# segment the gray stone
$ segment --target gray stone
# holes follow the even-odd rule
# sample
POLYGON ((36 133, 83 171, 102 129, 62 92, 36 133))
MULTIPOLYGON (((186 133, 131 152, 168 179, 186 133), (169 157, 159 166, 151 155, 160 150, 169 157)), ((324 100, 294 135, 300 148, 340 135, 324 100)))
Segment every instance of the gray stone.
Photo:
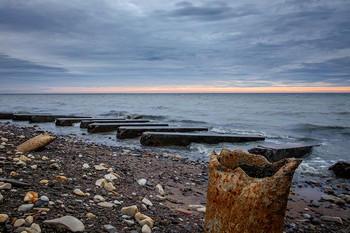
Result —
POLYGON ((46 196, 41 196, 40 199, 41 200, 45 202, 49 202, 49 198, 46 196))
POLYGON ((341 224, 343 224, 343 222, 341 218, 339 217, 326 216, 322 216, 321 219, 322 221, 337 222, 341 224))
POLYGON ((1 185, 0 186, 0 190, 10 190, 12 187, 13 186, 9 183, 5 183, 1 185))
POLYGON ((117 230, 114 226, 110 225, 103 225, 104 230, 109 233, 117 233, 117 230))
POLYGON ((34 204, 24 204, 20 206, 19 205, 18 210, 20 212, 25 212, 32 209, 34 206, 34 204))
POLYGON ((60 218, 49 220, 45 220, 43 223, 47 225, 49 225, 56 228, 63 228, 69 230, 73 232, 81 232, 85 230, 85 227, 83 223, 78 219, 74 217, 70 216, 65 216, 60 218))
POLYGON ((342 199, 332 195, 322 195, 321 198, 322 200, 334 202, 338 200, 340 200, 342 199))
POLYGON ((131 226, 135 224, 136 223, 132 220, 123 219, 123 222, 127 224, 129 226, 131 226))
POLYGON ((114 203, 106 202, 101 202, 97 204, 99 205, 97 206, 100 206, 106 208, 112 208, 115 204, 114 203))
POLYGON ((30 228, 26 228, 25 230, 29 233, 41 233, 41 229, 39 225, 35 223, 33 223, 30 228))

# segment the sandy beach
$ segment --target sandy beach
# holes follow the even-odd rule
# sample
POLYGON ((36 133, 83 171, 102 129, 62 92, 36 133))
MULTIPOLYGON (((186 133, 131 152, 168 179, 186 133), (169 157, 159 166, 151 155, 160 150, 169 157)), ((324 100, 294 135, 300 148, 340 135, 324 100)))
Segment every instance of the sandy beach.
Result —
MULTIPOLYGON (((34 152, 16 153, 16 147, 20 144, 42 132, 39 126, 29 127, 21 127, 9 122, 0 122, 1 145, 0 150, 0 203, 0 232, 32 232, 39 227, 42 232, 60 232, 56 224, 51 224, 46 221, 66 216, 72 216, 82 223, 86 232, 141 232, 142 226, 136 219, 125 214, 125 207, 136 206, 139 212, 147 216, 148 220, 152 223, 151 232, 204 232, 204 224, 208 170, 208 164, 204 162, 195 162, 174 154, 163 154, 152 148, 133 150, 128 148, 105 146, 85 142, 76 135, 54 135, 57 139, 42 150, 34 152), (39 200, 28 206, 24 199, 28 191, 37 192, 39 200)), ((349 181, 341 179, 330 179, 324 178, 324 182, 309 180, 302 182, 293 182, 289 198, 285 222, 284 232, 350 232, 350 190, 349 181)))

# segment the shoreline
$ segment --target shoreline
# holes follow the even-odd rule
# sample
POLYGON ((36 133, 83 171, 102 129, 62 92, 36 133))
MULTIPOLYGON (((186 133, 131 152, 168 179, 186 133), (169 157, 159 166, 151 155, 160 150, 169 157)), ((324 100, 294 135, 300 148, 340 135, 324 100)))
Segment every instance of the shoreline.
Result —
MULTIPOLYGON (((126 218, 120 211, 122 207, 134 205, 138 206, 140 212, 152 218, 155 222, 151 232, 204 232, 204 213, 200 206, 205 206, 207 182, 207 163, 180 158, 173 155, 162 154, 154 148, 131 149, 113 146, 98 145, 84 141, 73 135, 54 135, 58 138, 40 152, 22 153, 26 156, 33 155, 32 161, 27 161, 23 168, 15 164, 19 157, 16 153, 15 149, 17 145, 40 133, 40 128, 19 126, 13 123, 0 122, 1 137, 8 139, 4 148, 0 149, 1 156, 0 165, 3 172, 0 178, 21 180, 31 185, 27 187, 14 187, 10 190, 0 190, 4 198, 0 214, 6 214, 10 217, 7 223, 0 223, 0 232, 13 232, 16 228, 9 223, 14 220, 27 217, 15 209, 23 204, 23 197, 27 191, 33 191, 48 197, 52 203, 43 203, 41 207, 48 211, 33 210, 34 222, 38 224, 43 232, 48 232, 52 230, 43 224, 44 220, 57 218, 61 216, 71 215, 79 219, 85 226, 87 232, 104 232, 103 225, 113 225, 120 232, 141 232, 141 226, 132 218, 126 218), (107 169, 99 170, 94 169, 94 165, 105 164, 106 168, 111 169, 120 177, 112 181, 115 188, 115 193, 108 192, 103 188, 95 185, 96 180, 103 178, 107 173, 107 169), (166 199, 161 201, 156 199, 156 184, 161 184, 164 189, 166 199), (94 200, 94 195, 100 195, 109 203, 113 204, 109 207, 100 206, 99 201, 94 200), (79 189, 84 193, 90 193, 90 196, 79 196, 73 193, 74 189, 79 189), (60 167, 57 171, 49 167, 53 163, 57 163, 60 167), (145 198, 149 199, 153 205, 146 205, 141 201, 145 198), (141 179, 146 179, 146 185, 141 186, 137 183, 141 179), (57 179, 58 175, 66 177, 67 181, 57 179), (82 168, 85 163, 90 164, 88 169, 82 168), (86 217, 89 213, 93 214, 96 218, 86 217), (43 180, 48 180, 47 184, 39 184, 43 180), (30 168, 37 164, 37 169, 30 168), (43 161, 43 156, 48 158, 43 161), (19 175, 13 176, 14 172, 19 175)), ((349 181, 341 179, 326 179, 322 182, 307 180, 294 182, 289 197, 284 232, 350 232, 350 203, 343 203, 335 204, 328 201, 319 201, 321 195, 331 195, 338 196, 343 193, 349 195, 349 181), (342 223, 321 220, 323 216, 341 217, 342 223)))

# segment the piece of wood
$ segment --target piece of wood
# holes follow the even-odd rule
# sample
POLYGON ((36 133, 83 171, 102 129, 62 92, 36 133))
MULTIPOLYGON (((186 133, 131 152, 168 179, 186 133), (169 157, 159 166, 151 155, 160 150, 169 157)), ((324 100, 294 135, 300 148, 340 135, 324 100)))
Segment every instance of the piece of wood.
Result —
POLYGON ((116 130, 120 127, 125 126, 168 126, 168 124, 164 123, 93 123, 88 126, 88 132, 90 133, 94 133, 107 132, 116 130))
POLYGON ((132 127, 126 126, 122 126, 124 127, 119 127, 117 133, 117 138, 122 139, 130 138, 134 138, 142 135, 142 133, 147 131, 156 132, 184 132, 203 131, 208 131, 208 128, 202 127, 159 127, 161 126, 156 127, 152 127, 146 126, 138 127, 130 126, 132 127))
POLYGON ((57 138, 55 137, 53 137, 48 134, 49 133, 46 133, 42 134, 32 138, 21 144, 17 147, 17 151, 20 152, 25 152, 34 151, 45 146, 49 144, 57 138))
POLYGON ((265 139, 264 137, 245 135, 218 134, 200 134, 178 133, 170 133, 148 132, 144 132, 140 140, 141 144, 147 146, 168 146, 172 145, 183 146, 187 146, 193 143, 200 143, 215 144, 223 142, 228 142, 232 143, 241 142, 256 141, 265 139))

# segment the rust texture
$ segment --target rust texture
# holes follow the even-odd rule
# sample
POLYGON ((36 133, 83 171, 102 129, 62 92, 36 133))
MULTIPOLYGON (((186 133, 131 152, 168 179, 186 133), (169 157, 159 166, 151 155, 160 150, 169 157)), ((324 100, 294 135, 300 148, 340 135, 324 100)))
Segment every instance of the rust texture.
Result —
POLYGON ((56 139, 56 138, 51 136, 47 133, 43 133, 45 134, 42 134, 32 138, 21 144, 17 147, 17 151, 20 152, 24 152, 33 151, 38 149, 47 145, 56 139))
POLYGON ((268 162, 266 158, 260 155, 249 154, 240 150, 231 151, 227 149, 223 149, 219 156, 213 151, 209 163, 209 176, 207 198, 206 215, 205 220, 207 233, 230 232, 249 233, 266 232, 273 233, 282 232, 284 224, 284 220, 290 188, 295 170, 303 160, 289 158, 273 163, 268 162))

